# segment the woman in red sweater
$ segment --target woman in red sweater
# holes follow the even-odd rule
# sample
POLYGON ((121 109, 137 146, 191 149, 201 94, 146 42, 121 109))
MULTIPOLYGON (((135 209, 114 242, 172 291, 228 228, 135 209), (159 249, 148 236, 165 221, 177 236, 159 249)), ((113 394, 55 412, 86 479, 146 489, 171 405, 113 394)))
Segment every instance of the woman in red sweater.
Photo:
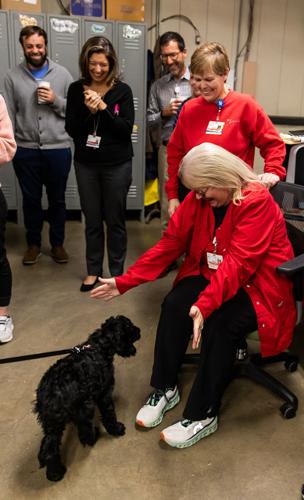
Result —
POLYGON ((123 275, 114 279, 100 279, 101 285, 91 293, 92 297, 109 300, 140 284, 156 279, 171 262, 185 254, 185 259, 178 273, 172 290, 163 301, 157 333, 151 384, 155 389, 137 415, 136 424, 146 427, 154 427, 162 421, 164 414, 179 403, 178 374, 192 331, 193 335, 192 348, 197 349, 201 341, 200 364, 181 420, 162 431, 161 438, 170 445, 181 448, 190 446, 217 429, 217 418, 223 394, 230 379, 238 345, 251 332, 258 328, 262 355, 267 356, 276 354, 287 348, 291 341, 296 316, 291 281, 275 273, 277 266, 293 257, 293 252, 286 233, 285 221, 279 207, 251 169, 240 158, 213 144, 205 143, 192 149, 183 159, 179 174, 183 183, 192 190, 171 218, 167 230, 157 244, 149 250, 123 275))
POLYGON ((207 42, 198 48, 192 56, 190 67, 192 77, 200 88, 201 96, 191 100, 183 106, 174 131, 167 146, 168 174, 169 178, 166 185, 166 189, 169 201, 168 209, 170 217, 179 205, 178 192, 178 167, 185 154, 195 146, 204 142, 209 142, 219 145, 237 156, 253 167, 255 147, 259 148, 261 155, 264 159, 264 173, 259 177, 267 187, 271 187, 279 181, 285 178, 285 169, 282 165, 285 155, 285 146, 274 126, 262 108, 251 96, 230 90, 226 84, 230 67, 227 52, 221 44, 214 42, 207 42))

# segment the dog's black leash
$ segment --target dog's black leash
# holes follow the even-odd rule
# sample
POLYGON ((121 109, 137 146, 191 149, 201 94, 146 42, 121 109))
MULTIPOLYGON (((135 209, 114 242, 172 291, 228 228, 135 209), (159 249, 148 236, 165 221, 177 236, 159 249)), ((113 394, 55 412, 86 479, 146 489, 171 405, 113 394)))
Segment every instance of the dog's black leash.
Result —
POLYGON ((72 354, 76 355, 80 354, 83 350, 91 349, 92 346, 89 344, 83 344, 85 345, 71 347, 73 348, 59 350, 57 351, 53 351, 38 353, 6 358, 0 358, 0 364, 10 363, 29 360, 42 358, 60 355, 67 354, 72 354))
POLYGON ((71 349, 66 349, 55 351, 44 352, 38 353, 19 356, 14 357, 0 358, 0 364, 10 363, 29 360, 60 355, 72 353, 74 348, 69 348, 71 349))

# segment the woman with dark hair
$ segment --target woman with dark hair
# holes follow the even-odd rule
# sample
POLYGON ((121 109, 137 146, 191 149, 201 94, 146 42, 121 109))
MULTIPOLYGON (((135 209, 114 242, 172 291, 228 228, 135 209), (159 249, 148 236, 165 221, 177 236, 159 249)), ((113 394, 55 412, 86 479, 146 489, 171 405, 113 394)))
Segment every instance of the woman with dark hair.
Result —
POLYGON ((79 60, 81 79, 71 84, 67 97, 66 130, 73 139, 75 145, 74 162, 81 206, 85 219, 86 255, 87 275, 82 284, 80 290, 85 292, 91 290, 103 273, 103 266, 105 239, 103 222, 105 222, 107 231, 107 248, 110 276, 122 275, 127 247, 127 236, 125 220, 126 199, 132 176, 132 159, 133 153, 131 136, 134 120, 134 108, 132 92, 129 86, 119 80, 117 56, 111 42, 104 37, 98 36, 89 39, 83 46, 79 60))

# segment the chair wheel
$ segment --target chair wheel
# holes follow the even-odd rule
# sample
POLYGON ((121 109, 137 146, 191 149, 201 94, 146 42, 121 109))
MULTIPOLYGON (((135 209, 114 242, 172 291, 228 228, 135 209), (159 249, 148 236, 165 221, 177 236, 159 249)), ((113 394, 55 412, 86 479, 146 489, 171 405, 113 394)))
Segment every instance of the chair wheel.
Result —
POLYGON ((286 370, 291 373, 297 370, 298 366, 298 362, 293 360, 294 361, 286 361, 284 364, 286 370))
POLYGON ((283 417, 287 419, 290 419, 295 417, 296 415, 296 410, 293 406, 288 403, 286 403, 281 406, 280 411, 283 417))

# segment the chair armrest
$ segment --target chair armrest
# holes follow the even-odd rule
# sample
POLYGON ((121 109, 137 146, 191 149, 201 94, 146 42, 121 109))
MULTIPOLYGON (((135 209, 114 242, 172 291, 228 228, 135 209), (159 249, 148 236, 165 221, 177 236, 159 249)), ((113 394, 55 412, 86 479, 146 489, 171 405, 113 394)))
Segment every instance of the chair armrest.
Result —
POLYGON ((286 276, 292 276, 304 270, 304 254, 302 254, 284 263, 277 267, 277 272, 286 276))

